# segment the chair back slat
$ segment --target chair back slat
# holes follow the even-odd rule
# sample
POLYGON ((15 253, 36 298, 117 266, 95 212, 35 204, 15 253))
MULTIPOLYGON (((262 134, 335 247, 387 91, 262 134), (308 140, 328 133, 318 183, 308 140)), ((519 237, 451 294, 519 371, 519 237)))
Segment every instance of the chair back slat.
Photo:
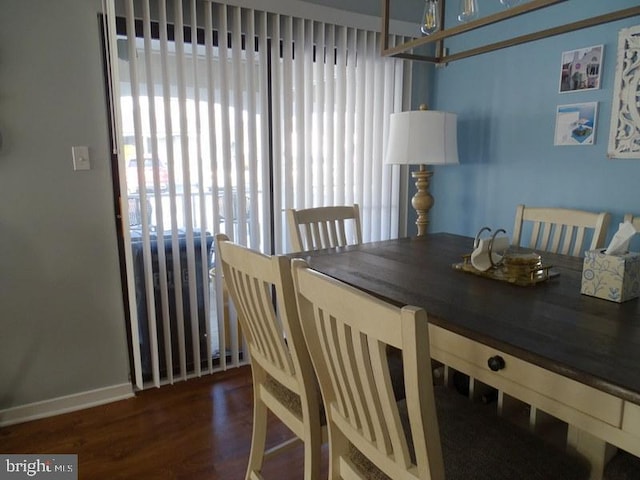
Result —
POLYGON ((269 258, 252 255, 246 256, 248 252, 236 251, 224 251, 225 261, 234 263, 223 263, 224 279, 233 295, 234 302, 242 328, 251 333, 247 339, 252 357, 260 358, 266 370, 278 377, 283 373, 287 376, 295 376, 295 371, 289 350, 285 342, 284 329, 275 309, 272 285, 272 281, 265 281, 273 269, 269 258), (244 261, 253 256, 250 264, 244 261), (242 258, 236 258, 238 253, 243 253, 242 258), (251 272, 262 271, 262 276, 251 272))
POLYGON ((520 204, 516 210, 515 222, 513 232, 512 244, 554 253, 561 253, 576 256, 581 256, 585 250, 602 248, 606 239, 608 225, 610 220, 610 214, 606 212, 592 212, 581 210, 558 208, 526 207, 520 204), (529 245, 521 245, 525 222, 531 225, 531 233, 529 245), (591 241, 587 246, 588 233, 591 233, 591 241))
POLYGON ((297 394, 301 393, 301 383, 305 382, 309 385, 315 385, 315 378, 303 337, 298 316, 291 275, 290 262, 286 257, 268 256, 229 241, 225 235, 217 235, 216 240, 216 251, 222 267, 223 276, 238 315, 238 320, 245 336, 251 359, 276 380, 297 394))
MULTIPOLYGON (((334 466, 348 464, 350 444, 391 478, 444 478, 444 468, 438 428, 430 368, 418 372, 417 361, 429 362, 428 324, 424 310, 413 307, 397 308, 327 276, 309 269, 303 260, 293 260, 294 282, 297 294, 299 313, 305 338, 320 384, 326 409, 330 439, 331 461, 334 466), (399 349, 403 358, 409 429, 405 431, 401 411, 394 394, 389 366, 389 346, 399 349), (410 448, 407 438, 411 436, 414 453, 410 448), (415 453, 416 465, 411 459, 415 453)), ((341 477, 333 471, 332 479, 341 477)), ((342 471, 343 478, 352 478, 342 471)), ((368 478, 362 472, 360 478, 368 478)))
MULTIPOLYGON (((586 231, 586 228, 582 226, 577 226, 572 229, 575 236, 574 246, 569 255, 576 256, 580 256, 582 247, 584 243, 586 231)), ((565 238, 566 247, 564 248, 562 253, 569 254, 570 242, 565 238)))
POLYGON ((630 222, 635 227, 637 231, 640 231, 640 215, 635 215, 630 213, 626 213, 623 220, 625 222, 630 222))
POLYGON ((309 251, 343 246, 362 242, 362 236, 358 204, 351 206, 334 206, 303 209, 287 209, 287 221, 290 234, 290 238, 294 251, 309 251))

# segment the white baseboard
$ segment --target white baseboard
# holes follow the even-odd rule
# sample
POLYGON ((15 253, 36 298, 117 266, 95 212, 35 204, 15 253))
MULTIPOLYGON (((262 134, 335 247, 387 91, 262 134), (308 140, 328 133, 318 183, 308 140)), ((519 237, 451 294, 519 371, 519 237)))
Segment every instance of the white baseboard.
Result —
POLYGON ((70 412, 129 398, 134 396, 132 385, 128 383, 88 391, 38 402, 28 404, 3 410, 0 410, 0 427, 16 424, 70 412))

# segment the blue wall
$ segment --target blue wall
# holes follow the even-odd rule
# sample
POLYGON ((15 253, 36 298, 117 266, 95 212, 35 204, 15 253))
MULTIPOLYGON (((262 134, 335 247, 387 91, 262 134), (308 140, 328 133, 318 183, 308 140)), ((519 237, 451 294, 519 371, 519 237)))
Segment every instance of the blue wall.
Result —
MULTIPOLYGON (((430 232, 445 231, 473 236, 483 225, 505 228, 511 235, 516 205, 520 203, 541 206, 555 206, 612 212, 609 239, 626 212, 640 213, 640 160, 607 159, 607 150, 615 72, 618 31, 622 28, 640 24, 639 16, 453 62, 446 67, 434 69, 430 105, 435 109, 458 113, 458 138, 460 166, 435 167, 431 190, 436 202, 431 214, 430 232), (562 52, 600 44, 605 45, 600 89, 559 94, 559 78, 562 52), (591 146, 553 146, 557 105, 598 101, 597 126, 595 144, 591 146)), ((448 41, 447 46, 454 52, 502 39, 506 35, 522 34, 591 16, 637 5, 637 0, 574 0, 483 29, 482 33, 473 32, 448 41)), ((480 8, 487 6, 487 2, 480 2, 480 8)))

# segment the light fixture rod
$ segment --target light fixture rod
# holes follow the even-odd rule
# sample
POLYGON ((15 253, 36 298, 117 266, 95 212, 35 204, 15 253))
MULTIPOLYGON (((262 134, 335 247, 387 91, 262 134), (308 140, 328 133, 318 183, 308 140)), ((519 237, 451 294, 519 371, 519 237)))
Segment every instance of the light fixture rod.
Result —
POLYGON ((439 62, 446 63, 457 60, 526 43, 533 41, 558 35, 625 18, 636 15, 640 15, 640 7, 632 7, 630 8, 598 16, 551 28, 537 32, 516 37, 503 41, 440 57, 439 62))
MULTIPOLYGON (((414 39, 393 47, 389 47, 389 24, 390 0, 383 0, 382 55, 434 63, 445 63, 537 40, 634 16, 640 15, 640 7, 632 7, 585 19, 513 38, 448 55, 443 55, 444 50, 442 44, 444 39, 470 31, 549 6, 563 2, 568 0, 534 0, 512 8, 463 24, 449 28, 445 28, 431 35, 414 39), (436 56, 427 56, 410 53, 414 48, 433 42, 439 42, 436 56)), ((441 0, 444 8, 445 0, 441 0)))

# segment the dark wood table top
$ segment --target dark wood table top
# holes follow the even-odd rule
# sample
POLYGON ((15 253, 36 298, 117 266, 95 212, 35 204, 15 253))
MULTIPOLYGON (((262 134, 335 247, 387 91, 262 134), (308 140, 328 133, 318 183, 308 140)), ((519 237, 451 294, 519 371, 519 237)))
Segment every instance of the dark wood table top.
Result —
POLYGON ((559 276, 533 286, 518 286, 456 270, 451 266, 462 261, 462 256, 472 251, 473 239, 453 234, 439 233, 423 237, 405 238, 292 255, 303 258, 315 269, 377 296, 397 306, 414 305, 426 308, 430 322, 545 368, 640 405, 640 299, 631 300, 620 304, 580 294, 582 259, 567 256, 543 253, 543 263, 553 265, 559 276))

